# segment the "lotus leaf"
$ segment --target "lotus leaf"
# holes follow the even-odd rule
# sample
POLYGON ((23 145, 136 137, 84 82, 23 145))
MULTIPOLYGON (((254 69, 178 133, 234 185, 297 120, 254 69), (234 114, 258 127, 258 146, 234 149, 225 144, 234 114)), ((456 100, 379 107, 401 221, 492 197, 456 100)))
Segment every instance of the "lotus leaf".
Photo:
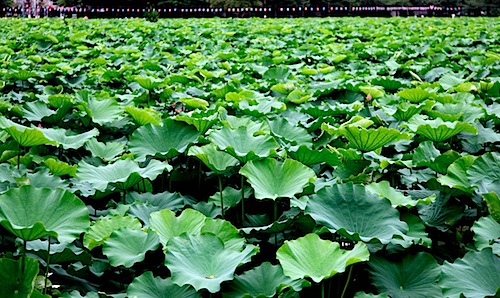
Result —
POLYGON ((148 165, 144 167, 140 167, 137 162, 129 159, 115 161, 117 162, 104 166, 94 166, 82 161, 78 164, 77 177, 80 181, 84 181, 88 182, 96 189, 100 191, 105 191, 109 184, 113 184, 122 189, 128 189, 140 181, 141 177, 153 180, 166 170, 169 171, 173 168, 169 164, 155 160, 151 160, 148 165))
POLYGON ((500 257, 500 225, 491 215, 489 216, 480 218, 478 221, 476 221, 471 229, 474 233, 475 247, 480 250, 487 248, 491 248, 494 254, 500 257))
POLYGON ((468 123, 458 122, 459 121, 451 122, 446 122, 439 118, 432 120, 426 120, 422 117, 414 116, 409 120, 408 125, 409 129, 416 133, 421 135, 432 141, 436 142, 440 142, 448 139, 459 133, 463 132, 467 132, 473 134, 477 134, 477 128, 468 123))
POLYGON ((315 282, 318 283, 325 279, 329 278, 338 273, 344 272, 347 266, 360 262, 368 261, 371 256, 365 244, 361 242, 357 243, 352 250, 346 250, 340 249, 340 243, 320 239, 317 234, 308 234, 295 240, 286 241, 277 251, 277 258, 283 268, 285 274, 294 280, 302 278, 309 277, 315 282))
POLYGON ((76 134, 69 130, 63 129, 41 129, 43 133, 47 138, 52 140, 56 142, 57 146, 61 145, 65 149, 77 149, 81 147, 89 140, 99 135, 99 129, 95 128, 91 130, 80 134, 76 134))
POLYGON ((186 209, 176 218, 175 213, 167 209, 159 211, 151 213, 150 222, 151 228, 158 234, 160 241, 164 247, 171 238, 185 233, 189 235, 194 235, 199 234, 205 222, 206 216, 196 210, 190 209, 186 209))
POLYGON ((427 91, 419 88, 415 88, 413 89, 405 89, 397 93, 397 95, 413 103, 418 103, 422 102, 427 99, 431 94, 427 91))
POLYGON ((463 258, 456 260, 452 263, 446 261, 441 267, 442 271, 441 277, 439 283, 446 297, 461 297, 462 295, 466 297, 475 298, 498 295, 500 292, 500 257, 493 254, 489 247, 478 252, 472 251, 468 252, 463 258))
POLYGON ((141 230, 127 228, 121 228, 111 233, 111 234, 107 240, 105 240, 103 247, 103 254, 107 256, 111 265, 115 267, 122 265, 128 269, 136 263, 143 261, 147 252, 157 249, 160 243, 157 235, 153 231, 145 232, 141 230))
POLYGON ((222 282, 233 279, 235 270, 239 265, 244 264, 250 261, 252 256, 256 254, 258 250, 255 246, 249 245, 241 252, 225 248, 222 240, 213 234, 208 233, 197 235, 184 235, 171 238, 168 242, 165 261, 166 265, 172 273, 172 281, 180 286, 187 285, 193 286, 196 290, 205 289, 212 293, 220 292, 220 286, 222 282))
POLYGON ((292 146, 297 145, 304 145, 311 149, 312 145, 312 136, 308 134, 307 130, 303 128, 295 126, 291 124, 284 118, 280 118, 268 122, 271 129, 271 133, 275 136, 283 141, 283 142, 291 144, 292 146))
POLYGON ((313 170, 294 160, 288 159, 283 162, 278 161, 272 158, 268 158, 261 161, 250 161, 241 168, 240 173, 248 179, 254 190, 256 199, 270 199, 274 200, 280 197, 292 198, 311 182, 315 180, 316 176, 313 170))
POLYGON ((30 258, 22 258, 19 260, 15 260, 8 258, 0 258, 0 297, 19 298, 31 297, 35 284, 35 280, 39 271, 39 265, 37 260, 30 258))
POLYGON ((134 279, 127 289, 127 296, 133 298, 194 298, 201 297, 194 289, 188 286, 179 287, 172 282, 171 278, 163 279, 159 277, 154 277, 152 271, 148 271, 134 279))
POLYGON ((113 161, 118 156, 124 152, 125 148, 125 144, 118 142, 113 142, 111 141, 104 143, 98 141, 94 137, 85 143, 85 149, 89 150, 92 154, 92 156, 98 157, 106 161, 113 161))
POLYGON ((154 110, 149 108, 143 109, 137 107, 131 106, 126 106, 124 109, 134 120, 138 125, 143 126, 147 124, 158 125, 162 124, 161 123, 161 116, 158 112, 154 110))
POLYGON ((274 155, 279 146, 275 140, 270 136, 266 135, 253 136, 251 132, 245 127, 241 126, 233 130, 228 127, 223 127, 222 129, 211 132, 208 138, 220 149, 226 151, 235 157, 241 162, 245 162, 256 159, 262 159, 274 155))
POLYGON ((366 189, 375 194, 379 195, 380 197, 388 199, 391 203, 393 207, 399 207, 404 206, 408 208, 415 206, 418 204, 428 204, 433 202, 436 196, 432 196, 416 200, 412 199, 411 196, 406 196, 402 193, 391 187, 388 181, 382 181, 378 183, 372 183, 366 186, 366 189))
POLYGON ((432 255, 424 252, 420 252, 415 255, 408 255, 404 257, 400 261, 392 262, 380 257, 373 257, 368 264, 371 268, 370 272, 372 281, 380 293, 385 293, 392 297, 441 297, 441 288, 437 285, 441 272, 439 265, 432 255))
POLYGON ((193 146, 189 148, 188 155, 195 156, 201 160, 204 164, 217 174, 223 174, 231 168, 237 165, 239 162, 238 160, 228 153, 221 151, 217 150, 217 147, 213 144, 209 144, 201 147, 193 146))
POLYGON ((337 153, 330 150, 326 149, 317 150, 309 148, 305 145, 291 147, 288 152, 288 156, 300 162, 305 165, 310 166, 324 162, 331 166, 337 166, 341 164, 341 156, 337 153))
POLYGON ((140 127, 131 135, 129 145, 129 150, 135 156, 138 161, 144 161, 147 156, 159 156, 166 159, 172 158, 185 151, 190 144, 195 142, 200 134, 195 127, 170 119, 166 119, 161 126, 155 126, 150 124, 140 127))
POLYGON ((242 274, 235 277, 234 281, 230 284, 228 292, 223 293, 223 297, 228 298, 251 297, 274 297, 277 293, 279 294, 288 287, 298 292, 304 287, 310 286, 309 282, 303 279, 293 280, 284 274, 281 265, 273 265, 269 262, 265 262, 260 265, 242 274))
POLYGON ((477 157, 471 155, 467 155, 456 160, 449 166, 447 170, 447 174, 439 177, 438 176, 437 181, 442 185, 447 186, 451 188, 456 188, 461 190, 467 193, 472 193, 473 189, 468 177, 467 171, 473 164, 477 157))
POLYGON ((490 152, 492 153, 487 153, 475 159, 473 163, 469 169, 467 169, 467 175, 472 185, 478 185, 480 193, 496 192, 494 193, 500 194, 500 154, 495 152, 490 152))
POLYGON ((107 217, 101 218, 93 223, 89 230, 84 234, 83 245, 90 250, 94 249, 94 248, 103 244, 109 237, 113 232, 121 228, 136 229, 140 229, 142 226, 138 220, 132 217, 128 216, 122 216, 116 215, 112 217, 107 217))
POLYGON ((68 191, 60 189, 37 188, 30 185, 26 185, 19 188, 14 188, 0 195, 0 223, 9 231, 18 237, 26 241, 38 239, 44 237, 53 237, 57 239, 61 242, 71 242, 77 238, 81 233, 85 231, 90 224, 90 220, 86 205, 77 197, 68 191))
POLYGON ((310 215, 317 223, 325 226, 332 232, 339 232, 354 240, 361 240, 366 242, 376 239, 382 243, 389 243, 394 235, 402 235, 408 231, 408 225, 400 220, 398 211, 392 207, 389 201, 378 197, 363 186, 352 184, 340 184, 324 188, 320 190, 315 194, 311 195, 306 208, 305 213, 310 215))

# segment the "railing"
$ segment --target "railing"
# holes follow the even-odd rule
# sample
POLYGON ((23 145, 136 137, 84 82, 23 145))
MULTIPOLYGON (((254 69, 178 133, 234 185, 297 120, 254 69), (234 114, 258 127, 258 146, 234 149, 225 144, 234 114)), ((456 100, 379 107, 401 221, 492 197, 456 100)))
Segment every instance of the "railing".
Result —
POLYGON ((240 8, 179 8, 175 7, 165 8, 152 8, 122 7, 118 8, 100 7, 46 7, 38 9, 34 15, 30 15, 27 9, 20 7, 11 7, 0 9, 0 16, 55 17, 77 17, 100 18, 110 18, 143 17, 146 12, 154 11, 158 12, 161 18, 216 17, 317 17, 340 16, 451 16, 461 13, 462 7, 440 7, 439 6, 425 6, 412 7, 400 6, 356 6, 351 7, 339 6, 328 6, 314 7, 310 6, 296 7, 262 7, 240 8))

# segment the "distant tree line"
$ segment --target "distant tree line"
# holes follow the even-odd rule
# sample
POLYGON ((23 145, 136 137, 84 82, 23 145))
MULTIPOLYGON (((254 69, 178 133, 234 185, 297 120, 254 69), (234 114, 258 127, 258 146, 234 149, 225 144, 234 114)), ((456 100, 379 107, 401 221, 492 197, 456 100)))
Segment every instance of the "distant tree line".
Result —
MULTIPOLYGON (((500 10, 500 0, 148 0, 144 1, 130 0, 55 0, 56 4, 63 6, 82 6, 105 7, 150 7, 163 8, 170 7, 187 8, 208 7, 217 8, 240 7, 275 7, 324 6, 342 6, 346 7, 355 6, 424 6, 432 5, 439 6, 460 6, 467 10, 481 10, 497 14, 500 10)), ((13 5, 13 0, 0 0, 0 7, 10 6, 13 5)))

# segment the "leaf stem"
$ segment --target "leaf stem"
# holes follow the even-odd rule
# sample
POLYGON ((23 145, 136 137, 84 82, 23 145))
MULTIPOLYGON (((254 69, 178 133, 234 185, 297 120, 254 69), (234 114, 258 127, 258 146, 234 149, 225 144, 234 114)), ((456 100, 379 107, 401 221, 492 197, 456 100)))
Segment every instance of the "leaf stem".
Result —
POLYGON ((223 219, 225 218, 224 209, 223 197, 222 188, 222 180, 220 175, 218 175, 219 189, 220 194, 221 210, 222 217, 223 219))
POLYGON ((244 198, 244 190, 245 192, 244 185, 244 176, 241 176, 241 213, 242 211, 241 218, 241 224, 243 225, 245 215, 244 198))
POLYGON ((49 235, 48 240, 48 254, 46 262, 46 267, 44 283, 44 287, 43 294, 45 295, 47 291, 47 284, 49 269, 51 255, 50 254, 51 243, 50 238, 51 238, 49 235))
POLYGON ((321 283, 321 297, 324 298, 325 298, 325 283, 324 279, 321 283))
POLYGON ((343 298, 345 294, 351 278, 351 276, 353 269, 353 267, 355 266, 351 265, 349 270, 347 279, 342 292, 341 297, 342 298, 343 298))
MULTIPOLYGON (((273 221, 276 222, 278 217, 277 218, 278 211, 278 207, 277 202, 278 201, 274 200, 274 208, 273 217, 273 221)), ((277 239, 277 233, 278 232, 274 233, 275 246, 278 246, 277 239)))

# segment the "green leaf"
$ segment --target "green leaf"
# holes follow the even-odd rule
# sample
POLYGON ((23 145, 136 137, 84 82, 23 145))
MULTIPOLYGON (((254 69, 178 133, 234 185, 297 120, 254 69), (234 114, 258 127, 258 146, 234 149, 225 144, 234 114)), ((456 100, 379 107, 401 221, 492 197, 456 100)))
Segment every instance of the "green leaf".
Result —
POLYGON ((144 232, 140 230, 128 228, 120 228, 112 233, 107 240, 105 240, 103 247, 103 254, 107 256, 111 265, 115 267, 122 265, 128 269, 136 263, 144 260, 147 251, 156 250, 160 244, 157 234, 151 231, 149 232, 144 232))
POLYGON ((268 158, 261 161, 250 161, 241 168, 239 173, 247 178, 249 182, 252 186, 255 192, 256 199, 270 199, 274 200, 280 197, 285 197, 290 198, 299 193, 311 182, 315 180, 316 176, 313 170, 294 160, 290 159, 280 162, 272 158, 268 158))
POLYGON ((497 193, 491 192, 489 193, 483 194, 483 197, 486 202, 489 211, 491 216, 499 223, 500 223, 500 199, 497 193))
POLYGON ((312 145, 312 136, 308 133, 306 129, 290 124, 285 118, 279 118, 272 121, 268 121, 272 134, 283 141, 283 142, 291 144, 292 146, 297 145, 304 145, 311 149, 312 145))
POLYGON ((428 98, 431 94, 428 92, 422 89, 418 88, 413 88, 415 89, 405 89, 401 91, 398 92, 397 95, 413 103, 418 103, 422 102, 428 98))
POLYGON ((366 185, 366 189, 373 193, 378 195, 382 198, 388 199, 393 207, 401 207, 403 206, 409 208, 417 205, 418 204, 428 204, 434 201, 435 196, 428 197, 416 200, 412 199, 411 196, 406 196, 402 193, 391 187, 388 181, 382 181, 378 183, 373 183, 366 185))
POLYGON ((327 240, 323 240, 316 234, 312 233, 294 240, 286 241, 278 250, 276 254, 285 274, 294 280, 301 278, 310 277, 314 282, 318 283, 335 275, 335 274, 344 272, 347 266, 356 263, 367 261, 369 260, 370 254, 365 244, 361 242, 357 243, 352 250, 342 250, 339 243, 327 240))
POLYGON ((226 249, 222 240, 213 234, 203 234, 199 235, 184 235, 172 238, 168 242, 165 261, 165 264, 171 272, 173 282, 181 286, 186 285, 191 285, 198 291, 201 289, 206 289, 212 293, 220 292, 220 286, 223 281, 232 280, 237 267, 250 261, 252 256, 258 252, 257 248, 251 245, 247 246, 244 250, 240 252, 230 249, 226 249))
POLYGON ((141 127, 132 133, 129 143, 129 151, 135 156, 138 161, 144 161, 147 156, 157 156, 165 159, 169 159, 176 156, 180 153, 185 152, 190 144, 195 142, 200 134, 195 127, 186 124, 182 122, 175 121, 171 119, 167 119, 163 122, 163 126, 156 126, 149 124, 141 127))
POLYGON ((24 118, 30 121, 36 121, 41 122, 42 119, 53 115, 56 114, 56 111, 49 109, 49 107, 44 103, 40 101, 35 101, 37 102, 29 102, 24 105, 23 110, 24 114, 24 118))
POLYGON ((9 231, 18 237, 26 241, 38 239, 44 237, 51 236, 57 239, 61 242, 71 242, 77 238, 81 233, 85 231, 90 224, 90 220, 87 207, 78 197, 68 191, 60 189, 37 188, 30 185, 26 185, 19 188, 14 188, 0 195, 0 223, 9 231))
MULTIPOLYGON (((236 189, 229 186, 224 189, 222 193, 223 197, 224 208, 226 209, 237 206, 242 198, 241 189, 236 189)), ((213 204, 221 208, 220 196, 220 192, 216 192, 215 194, 209 197, 208 202, 213 204)), ((252 193, 252 189, 247 187, 244 190, 244 198, 249 198, 252 193)))
POLYGON ((463 132, 467 132, 473 134, 477 134, 477 128, 468 123, 464 123, 456 121, 454 122, 446 122, 439 118, 432 120, 427 120, 422 117, 414 116, 409 120, 408 125, 409 129, 416 133, 421 135, 432 141, 436 142, 440 142, 448 139, 459 133, 463 132))
POLYGON ((15 260, 7 258, 0 258, 0 297, 19 298, 31 297, 31 295, 34 289, 35 281, 39 271, 39 264, 37 260, 28 257, 24 257, 19 260, 15 260))
POLYGON ((444 195, 440 194, 437 198, 432 204, 428 205, 418 205, 418 209, 420 217, 426 226, 434 227, 440 230, 445 231, 455 224, 464 214, 464 206, 456 203, 451 199, 449 195, 444 195))
POLYGON ((63 129, 41 129, 45 136, 50 139, 56 142, 57 146, 61 145, 65 149, 78 149, 84 145, 87 141, 99 135, 99 129, 95 128, 91 130, 81 134, 77 134, 69 130, 63 129))
POLYGON ((500 290, 500 258, 492 253, 491 249, 487 248, 478 252, 472 251, 468 252, 463 258, 455 260, 454 263, 445 262, 442 266, 442 274, 439 283, 446 297, 462 297, 462 295, 469 298, 479 298, 498 295, 500 290))
POLYGON ((138 125, 143 126, 147 124, 158 125, 162 124, 161 123, 161 117, 160 113, 153 109, 149 108, 142 109, 137 107, 131 106, 126 106, 124 109, 133 119, 138 125))
POLYGON ((325 148, 321 150, 317 150, 309 148, 305 145, 291 147, 288 151, 288 156, 300 162, 305 165, 310 166, 315 164, 319 164, 324 162, 332 167, 337 166, 341 164, 341 156, 336 152, 331 151, 325 148))
POLYGON ((114 159, 125 151, 125 144, 118 142, 109 142, 103 143, 98 141, 94 137, 85 143, 85 149, 89 150, 92 154, 92 156, 98 157, 105 161, 111 161, 116 160, 114 159))
POLYGON ((115 99, 101 99, 101 100, 89 97, 85 109, 87 113, 91 118, 93 122, 100 125, 104 125, 109 124, 120 119, 122 113, 122 109, 116 101, 115 99))
POLYGON ((207 109, 209 106, 209 102, 203 99, 195 98, 181 98, 181 100, 180 101, 186 105, 188 107, 194 109, 207 109))
POLYGON ((394 238, 391 242, 393 244, 399 245, 404 248, 408 248, 413 245, 422 245, 426 247, 430 248, 432 244, 432 240, 426 231, 426 227, 420 218, 416 215, 409 213, 405 213, 401 215, 401 219, 406 222, 409 228, 406 235, 401 235, 401 239, 399 239, 399 236, 394 238))
POLYGON ((190 147, 188 153, 189 156, 195 156, 199 159, 208 167, 218 175, 225 173, 233 167, 238 165, 239 161, 228 153, 221 151, 217 150, 217 147, 213 144, 209 144, 201 147, 194 146, 190 147))
POLYGON ((456 160, 449 166, 447 170, 447 174, 439 177, 438 176, 437 180, 441 185, 462 190, 462 191, 472 194, 473 190, 472 186, 470 182, 467 174, 467 170, 472 166, 477 157, 471 155, 467 155, 456 160))
POLYGON ((147 178, 153 180, 166 170, 169 171, 173 168, 169 164, 156 160, 151 160, 148 165, 144 167, 140 167, 137 162, 129 159, 115 161, 115 163, 103 166, 94 166, 89 164, 82 160, 78 165, 77 173, 77 177, 80 181, 84 181, 89 183, 96 189, 100 191, 105 191, 108 185, 114 185, 120 189, 128 189, 136 184, 143 178, 147 178))
POLYGON ((471 229, 474 233, 475 247, 480 250, 487 248, 491 248, 493 253, 500 257, 500 224, 491 216, 481 218, 475 222, 471 229))
POLYGON ((231 249, 236 251, 240 251, 243 249, 245 242, 244 238, 239 235, 239 230, 228 221, 220 219, 206 218, 205 222, 200 231, 200 234, 210 233, 220 238, 223 242, 226 249, 231 249))
POLYGON ((305 213, 310 215, 317 223, 326 226, 332 233, 339 232, 352 240, 360 240, 366 242, 377 239, 382 243, 389 243, 394 235, 401 235, 408 232, 408 225, 400 220, 398 211, 391 207, 391 203, 387 200, 381 199, 376 195, 371 193, 364 186, 351 184, 339 184, 329 187, 325 187, 310 197, 306 208, 305 213))
POLYGON ((48 168, 51 173, 57 176, 59 176, 68 175, 72 177, 76 176, 77 165, 70 165, 67 163, 57 160, 53 158, 49 158, 44 161, 44 165, 48 168))
POLYGON ((378 86, 359 86, 359 90, 366 94, 366 95, 370 95, 373 98, 379 98, 384 96, 385 94, 385 93, 382 87, 378 86))
POLYGON ((273 80, 282 81, 286 80, 290 74, 290 70, 288 68, 282 67, 274 67, 276 68, 271 68, 264 72, 263 77, 263 79, 269 80, 273 80))
POLYGON ((171 238, 182 234, 195 235, 199 234, 201 229, 205 223, 206 216, 196 210, 190 209, 186 209, 176 218, 175 213, 167 209, 151 213, 150 218, 150 223, 151 227, 158 235, 160 241, 164 247, 171 238))
POLYGON ((472 185, 478 186, 480 193, 484 193, 493 192, 500 194, 500 154, 496 152, 489 152, 477 158, 472 165, 467 171, 468 178, 472 185))
POLYGON ((407 255, 402 260, 394 262, 378 257, 372 258, 368 264, 371 268, 370 272, 373 283, 377 288, 380 293, 385 293, 392 297, 419 297, 423 298, 432 297, 441 297, 441 288, 437 285, 441 272, 439 265, 432 255, 424 252, 420 252, 415 255, 407 255))
POLYGON ((278 293, 287 288, 291 288, 295 291, 298 292, 304 287, 310 286, 310 283, 303 279, 293 280, 285 275, 284 275, 282 267, 279 265, 273 265, 269 262, 265 262, 260 265, 235 277, 234 281, 229 285, 229 291, 223 293, 223 297, 228 298, 253 297, 273 297, 278 293))
POLYGON ((134 229, 138 229, 142 228, 141 222, 135 218, 128 216, 122 216, 116 215, 112 217, 107 217, 101 218, 93 223, 89 230, 84 234, 83 241, 83 245, 90 250, 91 250, 98 246, 102 245, 109 236, 115 231, 121 228, 134 229))
POLYGON ((179 287, 172 282, 171 278, 163 279, 159 277, 154 277, 152 271, 148 271, 134 279, 127 289, 127 296, 131 298, 194 298, 201 297, 194 289, 188 286, 179 287))
POLYGON ((251 132, 245 127, 241 126, 233 130, 228 127, 224 127, 220 130, 216 130, 210 133, 209 138, 219 149, 226 151, 238 159, 241 163, 256 159, 262 159, 274 155, 279 146, 275 140, 270 135, 265 135, 253 136, 251 132))

